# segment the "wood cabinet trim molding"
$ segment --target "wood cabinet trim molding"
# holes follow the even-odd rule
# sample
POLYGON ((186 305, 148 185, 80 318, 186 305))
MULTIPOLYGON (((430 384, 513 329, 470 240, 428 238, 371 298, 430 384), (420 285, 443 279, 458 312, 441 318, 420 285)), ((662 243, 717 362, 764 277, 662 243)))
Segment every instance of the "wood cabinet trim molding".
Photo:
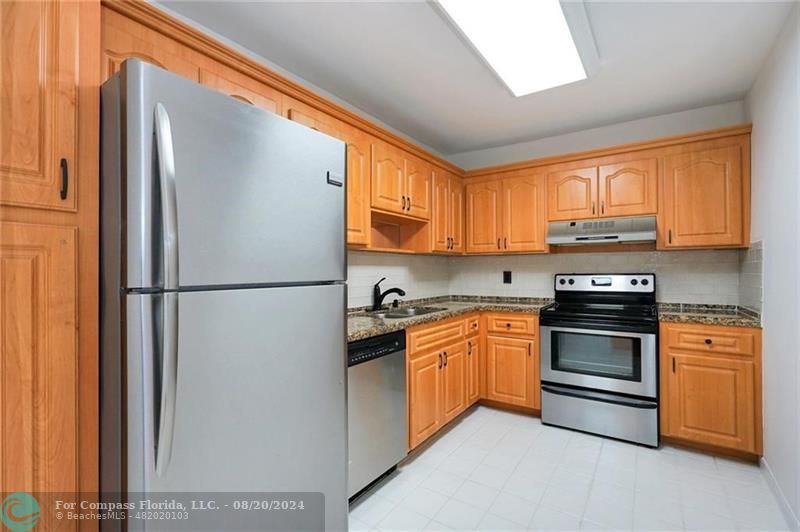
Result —
POLYGON ((432 163, 461 175, 463 171, 448 161, 430 153, 404 139, 377 126, 353 112, 331 102, 325 99, 299 84, 281 76, 255 61, 213 39, 194 28, 174 18, 148 2, 128 0, 102 0, 102 5, 151 29, 163 34, 196 51, 284 93, 393 145, 408 151, 432 163))
POLYGON ((637 152, 668 147, 683 144, 748 134, 752 131, 752 124, 747 123, 734 126, 648 140, 590 150, 575 152, 559 155, 476 169, 465 171, 463 177, 469 181, 480 178, 490 178, 500 174, 546 166, 568 163, 617 155, 629 154, 636 158, 642 158, 637 152))

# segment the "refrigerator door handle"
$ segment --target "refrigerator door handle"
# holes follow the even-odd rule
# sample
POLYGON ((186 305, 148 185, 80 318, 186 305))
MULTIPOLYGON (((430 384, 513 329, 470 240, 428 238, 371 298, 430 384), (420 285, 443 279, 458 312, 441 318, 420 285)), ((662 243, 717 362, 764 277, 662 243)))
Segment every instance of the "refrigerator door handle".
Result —
POLYGON ((178 292, 173 292, 163 293, 162 316, 162 356, 160 412, 159 416, 156 449, 156 459, 155 468, 158 475, 163 476, 170 462, 173 444, 175 415, 177 384, 178 325, 178 292))
POLYGON ((175 168, 173 144, 169 114, 161 103, 156 103, 154 114, 155 135, 158 165, 161 206, 163 249, 163 289, 168 290, 174 290, 178 288, 178 244, 177 205, 175 181, 175 168))

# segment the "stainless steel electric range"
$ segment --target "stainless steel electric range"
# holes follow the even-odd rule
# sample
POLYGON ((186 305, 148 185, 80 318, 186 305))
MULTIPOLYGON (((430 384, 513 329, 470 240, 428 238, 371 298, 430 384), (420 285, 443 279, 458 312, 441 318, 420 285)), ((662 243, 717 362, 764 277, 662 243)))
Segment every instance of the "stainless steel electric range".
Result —
POLYGON ((555 279, 555 303, 541 311, 541 414, 543 423, 560 426, 651 446, 658 446, 658 324, 655 294, 655 274, 556 274, 555 279))

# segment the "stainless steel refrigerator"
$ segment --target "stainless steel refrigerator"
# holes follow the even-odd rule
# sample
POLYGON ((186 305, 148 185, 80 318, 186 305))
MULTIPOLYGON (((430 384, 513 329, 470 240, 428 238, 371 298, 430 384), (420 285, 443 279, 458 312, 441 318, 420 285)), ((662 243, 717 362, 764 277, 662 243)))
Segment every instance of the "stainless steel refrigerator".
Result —
POLYGON ((119 73, 102 86, 101 333, 101 490, 105 492, 323 492, 325 499, 325 527, 332 530, 347 529, 345 159, 344 143, 137 60, 127 60, 119 73))

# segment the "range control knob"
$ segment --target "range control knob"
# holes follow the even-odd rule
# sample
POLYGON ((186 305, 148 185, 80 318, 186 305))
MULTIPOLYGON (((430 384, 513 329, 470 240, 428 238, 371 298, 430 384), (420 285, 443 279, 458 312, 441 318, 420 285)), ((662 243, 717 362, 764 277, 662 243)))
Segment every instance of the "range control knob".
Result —
POLYGON ((570 285, 574 285, 575 282, 574 279, 569 279, 569 281, 568 281, 570 285))
POLYGON ((639 282, 635 279, 633 279, 630 281, 631 285, 636 286, 638 283, 639 282))
POLYGON ((645 286, 647 286, 649 284, 649 280, 647 279, 642 279, 641 284, 645 286))
POLYGON ((559 280, 559 284, 562 285, 566 284, 566 280, 562 278, 562 279, 559 280))

